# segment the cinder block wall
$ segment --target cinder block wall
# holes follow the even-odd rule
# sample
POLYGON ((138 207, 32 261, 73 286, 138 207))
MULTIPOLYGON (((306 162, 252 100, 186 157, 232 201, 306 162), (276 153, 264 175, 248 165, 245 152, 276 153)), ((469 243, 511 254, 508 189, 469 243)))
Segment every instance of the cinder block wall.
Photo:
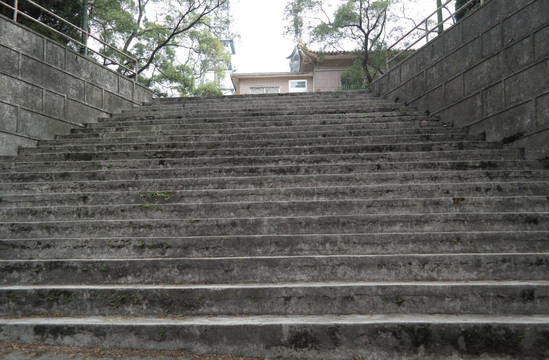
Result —
POLYGON ((152 91, 115 72, 105 68, 58 44, 0 15, 0 155, 12 155, 16 153, 19 146, 33 146, 41 139, 52 139, 55 134, 64 134, 86 122, 96 122, 98 117, 106 116, 152 99, 152 91))
POLYGON ((393 69, 373 84, 372 92, 390 98, 434 115, 440 115, 442 120, 449 121, 460 127, 469 127, 472 133, 486 132, 488 141, 502 141, 510 146, 526 148, 526 158, 543 158, 549 155, 549 0, 490 0, 477 10, 393 69))

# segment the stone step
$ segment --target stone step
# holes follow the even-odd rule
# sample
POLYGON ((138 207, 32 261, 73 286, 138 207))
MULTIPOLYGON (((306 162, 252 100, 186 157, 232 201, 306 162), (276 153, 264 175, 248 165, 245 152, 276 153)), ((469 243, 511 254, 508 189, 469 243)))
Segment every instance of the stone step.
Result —
POLYGON ((505 232, 497 231, 431 232, 408 233, 404 232, 384 233, 330 234, 278 235, 232 235, 187 237, 183 236, 165 237, 154 236, 149 237, 131 236, 96 237, 52 238, 0 240, 0 249, 4 259, 20 260, 39 259, 83 259, 97 257, 103 259, 177 258, 279 256, 352 255, 397 254, 427 254, 435 252, 448 254, 471 253, 488 253, 549 252, 549 231, 537 231, 505 232))
POLYGON ((87 127, 72 129, 70 134, 89 134, 92 136, 104 136, 108 134, 131 132, 147 132, 151 133, 162 132, 171 132, 180 133, 183 131, 194 131, 205 134, 228 131, 235 131, 242 132, 243 128, 253 130, 258 129, 281 131, 286 131, 299 130, 305 127, 331 132, 335 128, 348 128, 370 130, 390 130, 399 131, 404 128, 416 127, 417 128, 445 128, 443 123, 433 122, 424 123, 423 121, 415 120, 376 122, 351 121, 343 120, 324 121, 320 120, 287 121, 283 120, 267 121, 255 121, 234 123, 228 122, 212 122, 200 121, 191 124, 165 123, 161 122, 154 124, 136 124, 118 125, 114 123, 107 126, 94 126, 94 124, 87 124, 87 127))
MULTIPOLYGON (((498 143, 489 143, 482 141, 417 142, 407 143, 372 144, 355 144, 357 139, 349 139, 348 145, 338 144, 336 140, 332 141, 337 144, 325 144, 323 139, 314 139, 307 145, 302 141, 296 141, 296 146, 274 146, 270 146, 266 143, 261 143, 262 147, 252 147, 218 148, 219 143, 211 143, 211 149, 205 143, 200 144, 201 148, 184 150, 178 149, 170 149, 167 144, 160 145, 163 149, 150 149, 117 151, 106 149, 102 151, 84 152, 58 151, 47 153, 36 153, 32 154, 30 150, 23 150, 26 154, 16 157, 21 161, 58 161, 62 160, 75 161, 90 161, 124 159, 153 159, 207 157, 230 156, 240 157, 259 156, 289 156, 327 154, 379 153, 394 152, 423 152, 444 151, 502 149, 502 145, 498 143)), ((236 146, 241 144, 236 142, 236 146)))
POLYGON ((192 104, 176 104, 164 105, 153 104, 136 108, 123 109, 121 113, 149 113, 167 111, 180 111, 188 114, 203 113, 213 113, 258 112, 280 112, 291 111, 294 113, 309 113, 314 112, 321 113, 335 111, 339 111, 345 109, 364 111, 381 108, 389 110, 407 109, 404 104, 384 101, 364 99, 364 100, 349 99, 339 101, 335 103, 322 100, 314 101, 310 103, 296 102, 289 102, 237 103, 211 103, 206 106, 202 104, 198 105, 192 104))
POLYGON ((368 136, 378 136, 412 134, 467 134, 467 129, 460 129, 437 127, 419 127, 415 125, 405 126, 399 129, 365 129, 365 125, 358 124, 340 125, 333 125, 328 129, 314 129, 308 126, 288 127, 261 127, 213 129, 205 130, 184 128, 179 130, 150 132, 144 131, 124 131, 118 132, 76 133, 65 135, 59 135, 53 140, 42 140, 39 144, 59 144, 68 143, 76 141, 80 143, 92 143, 114 139, 117 141, 131 141, 132 138, 149 139, 174 139, 178 137, 221 136, 231 137, 232 136, 268 136, 278 134, 281 136, 284 134, 298 134, 303 137, 311 133, 311 137, 344 133, 352 134, 361 133, 368 136))
POLYGON ((463 253, 459 254, 405 254, 383 255, 329 255, 274 257, 237 257, 215 258, 105 259, 90 258, 82 259, 22 260, 0 260, 0 269, 4 275, 0 280, 0 285, 15 285, 136 284, 241 284, 323 282, 379 281, 383 282, 434 281, 517 281, 540 280, 546 281, 549 268, 549 253, 463 253))
POLYGON ((376 199, 397 200, 405 198, 413 199, 422 198, 448 198, 455 199, 461 203, 471 197, 520 196, 546 196, 549 185, 549 181, 496 182, 490 181, 475 183, 429 183, 389 184, 346 186, 292 187, 192 190, 186 190, 166 191, 160 188, 156 191, 122 190, 104 191, 108 188, 91 192, 38 192, 25 194, 20 192, 3 193, 0 205, 0 209, 35 206, 39 207, 69 205, 146 204, 169 204, 183 202, 198 203, 283 201, 289 199, 296 201, 313 200, 376 199))
POLYGON ((112 126, 118 121, 150 120, 155 119, 162 121, 164 119, 185 119, 184 123, 218 122, 224 118, 219 114, 225 114, 224 120, 229 123, 237 123, 253 121, 258 121, 255 119, 267 118, 265 120, 283 120, 290 116, 298 121, 302 118, 306 120, 316 119, 322 121, 329 119, 348 121, 346 114, 353 114, 352 119, 359 120, 356 114, 361 114, 365 118, 371 118, 382 112, 398 113, 407 117, 414 116, 421 116, 422 120, 426 120, 425 116, 420 113, 390 106, 382 106, 365 109, 361 107, 351 107, 344 106, 340 108, 317 110, 301 110, 287 109, 287 110, 276 108, 270 109, 209 111, 195 112, 190 113, 184 109, 178 110, 173 109, 158 111, 130 111, 114 115, 111 121, 101 121, 93 124, 94 127, 112 126))
MULTIPOLYGON (((468 159, 472 163, 485 161, 488 165, 493 161, 506 161, 513 162, 524 161, 522 149, 506 148, 504 149, 487 149, 440 151, 396 152, 375 153, 323 154, 246 156, 227 156, 194 157, 190 158, 148 157, 140 159, 109 159, 108 163, 112 164, 111 168, 120 169, 142 167, 146 168, 163 167, 222 165, 230 164, 234 166, 243 165, 283 165, 316 164, 349 163, 359 162, 379 164, 383 170, 385 163, 436 161, 434 162, 462 162, 468 159)), ((16 156, 6 157, 0 163, 0 171, 5 170, 23 171, 46 167, 50 170, 55 169, 101 169, 107 165, 104 160, 94 161, 67 161, 60 159, 33 161, 32 158, 16 156)), ((539 162, 540 167, 547 167, 547 162, 539 162)))
MULTIPOLYGON (((323 114, 301 115, 278 115, 247 117, 229 117, 217 115, 219 117, 201 117, 189 118, 183 113, 167 113, 160 115, 139 115, 122 117, 121 115, 116 115, 112 118, 99 119, 99 122, 86 124, 87 129, 107 129, 133 126, 141 128, 148 126, 170 126, 181 129, 182 125, 186 128, 206 127, 218 129, 224 129, 273 126, 299 126, 316 125, 326 127, 330 125, 360 124, 373 128, 388 124, 393 128, 413 124, 417 126, 444 126, 445 124, 435 119, 411 112, 374 112, 370 113, 323 114)), ((76 131, 81 129, 73 129, 76 131)))
POLYGON ((78 220, 101 220, 105 219, 114 220, 125 219, 133 221, 170 218, 193 222, 195 218, 206 219, 204 218, 245 217, 252 213, 255 217, 268 217, 283 214, 287 216, 333 216, 349 214, 360 215, 379 214, 390 215, 420 213, 426 216, 432 213, 478 213, 489 212, 508 213, 549 212, 549 196, 537 196, 498 197, 436 198, 367 199, 303 200, 272 201, 268 199, 258 202, 225 202, 195 203, 187 202, 163 204, 159 203, 133 204, 71 205, 57 205, 8 208, 0 207, 0 216, 5 222, 78 220))
MULTIPOLYGON (((412 129, 405 129, 401 131, 367 130, 336 130, 328 132, 324 131, 315 131, 299 132, 293 131, 261 132, 252 132, 229 134, 191 134, 186 131, 181 131, 177 134, 171 133, 147 133, 141 132, 104 134, 104 138, 79 138, 77 142, 80 146, 87 145, 125 144, 140 143, 169 143, 230 141, 244 141, 269 139, 330 138, 359 137, 405 137, 413 138, 421 136, 427 139, 431 137, 442 137, 446 136, 455 137, 461 136, 470 138, 472 135, 467 135, 466 131, 460 129, 452 130, 429 128, 416 128, 412 129)), ((65 139, 46 140, 40 141, 40 145, 46 147, 54 147, 58 148, 74 146, 75 138, 63 138, 65 139)))
POLYGON ((54 221, 0 221, 0 239, 26 239, 59 237, 60 238, 71 238, 93 234, 99 237, 128 236, 158 237, 191 236, 263 235, 342 234, 377 232, 387 233, 407 231, 411 232, 472 231, 545 231, 549 229, 549 212, 522 212, 518 213, 496 212, 471 212, 465 213, 446 212, 440 213, 386 214, 292 216, 200 218, 167 217, 160 219, 130 219, 110 220, 106 219, 94 220, 81 219, 54 221))
POLYGON ((352 174, 330 174, 271 176, 237 176, 174 178, 139 179, 139 173, 127 179, 67 181, 20 182, 0 184, 3 194, 25 194, 30 193, 34 194, 52 191, 57 192, 107 191, 139 191, 146 193, 158 191, 171 192, 182 190, 243 189, 273 189, 293 187, 320 187, 349 186, 402 184, 409 185, 422 183, 431 184, 445 184, 458 182, 469 183, 512 182, 522 181, 527 182, 546 182, 549 175, 549 170, 471 170, 449 171, 426 171, 419 172, 391 172, 352 174))
POLYGON ((549 313, 549 281, 485 281, 463 282, 459 281, 413 282, 318 282, 263 284, 171 285, 70 285, 66 286, 52 285, 30 285, 0 286, 0 300, 3 305, 0 316, 43 316, 47 314, 66 317, 95 316, 208 316, 309 315, 366 315, 374 313, 393 314, 496 314, 504 312, 509 315, 544 314, 549 313))
POLYGON ((388 101, 380 97, 372 95, 369 91, 359 90, 361 91, 340 91, 330 92, 308 93, 265 94, 244 94, 236 96, 215 96, 193 97, 181 97, 159 98, 155 98, 148 104, 163 104, 167 105, 188 104, 209 104, 213 102, 222 103, 249 103, 253 102, 257 103, 268 102, 290 102, 294 101, 305 102, 317 100, 322 100, 339 101, 345 99, 353 99, 362 100, 367 99, 381 101, 388 101))
POLYGON ((207 98, 190 101, 186 100, 180 101, 173 101, 172 97, 170 100, 157 98, 142 105, 145 107, 203 107, 211 105, 218 106, 252 106, 259 108, 265 105, 285 105, 290 104, 294 106, 308 106, 320 104, 326 104, 331 102, 340 103, 368 103, 393 104, 395 103, 379 97, 372 96, 369 94, 363 94, 359 96, 354 95, 350 96, 345 95, 341 96, 321 96, 287 97, 266 97, 260 98, 252 97, 240 98, 242 97, 207 98))
POLYGON ((347 99, 368 100, 376 100, 381 102, 385 102, 389 100, 372 95, 369 91, 354 91, 350 92, 344 91, 336 91, 338 92, 310 93, 305 93, 297 94, 293 93, 283 94, 246 94, 235 96, 218 96, 196 97, 187 97, 153 98, 148 104, 163 104, 167 105, 190 104, 230 103, 242 103, 281 102, 285 103, 294 102, 306 102, 320 100, 327 101, 325 100, 339 101, 347 99))
POLYGON ((184 113, 186 117, 207 117, 212 116, 217 117, 220 113, 224 113, 233 117, 247 117, 281 115, 323 114, 340 114, 361 112, 365 113, 372 112, 407 110, 403 104, 393 103, 377 103, 346 102, 339 104, 321 104, 313 106, 300 106, 280 104, 266 104, 260 107, 256 106, 236 106, 238 107, 224 106, 219 107, 213 106, 189 108, 175 106, 165 107, 159 107, 149 106, 125 110, 116 117, 130 117, 133 115, 143 116, 154 114, 161 116, 166 116, 166 114, 179 114, 184 113))
MULTIPOLYGON (((409 162, 381 164, 348 163, 334 164, 310 164, 270 166, 266 165, 261 166, 229 165, 224 164, 220 165, 196 167, 173 167, 167 168, 165 164, 139 168, 115 168, 112 163, 98 165, 94 168, 83 168, 50 172, 42 172, 48 168, 42 167, 26 172, 0 172, 0 181, 7 183, 53 181, 103 181, 125 179, 191 178, 211 176, 213 181, 218 177, 279 176, 326 174, 361 174, 375 181, 377 175, 381 177, 386 173, 400 173, 415 172, 420 174, 424 172, 443 171, 453 172, 478 171, 540 171, 540 175, 543 177, 549 174, 549 170, 542 170, 537 161, 528 162, 468 161, 462 162, 409 162)), ((479 173, 479 177, 485 177, 485 173, 479 173)))
POLYGON ((297 138, 270 139, 263 137, 257 140, 239 139, 224 140, 210 139, 201 139, 197 141, 175 142, 164 142, 150 143, 144 142, 121 144, 114 142, 107 144, 76 144, 60 146, 43 146, 31 148, 20 148, 19 155, 32 154, 51 153, 56 151, 82 152, 121 151, 129 149, 146 151, 179 150, 208 149, 227 149, 274 147, 302 147, 326 145, 395 145, 403 143, 412 144, 431 142, 482 142, 484 135, 442 134, 426 134, 424 135, 353 136, 335 137, 297 138))
POLYGON ((462 358, 477 358, 482 353, 482 358, 491 360, 518 357, 534 359, 543 358, 549 350, 546 334, 549 330, 549 318, 545 315, 474 315, 375 314, 369 315, 264 316, 166 317, 29 317, 0 319, 0 341, 88 347, 186 351, 194 353, 211 353, 268 358, 305 359, 366 359, 375 357, 381 359, 396 358, 411 358, 412 354, 421 354, 421 359, 462 358))
POLYGON ((502 152, 489 150, 483 151, 423 152, 372 154, 365 153, 359 154, 327 154, 299 156, 253 156, 243 157, 227 156, 188 158, 184 159, 171 158, 123 159, 104 161, 37 161, 14 161, 18 158, 13 157, 11 162, 6 159, 0 166, 0 173, 16 172, 51 171, 56 168, 57 172, 66 171, 85 171, 107 169, 121 170, 126 169, 160 169, 222 166, 220 167, 259 166, 281 167, 286 166, 302 166, 362 163, 364 167, 373 166, 372 171, 376 172, 408 168, 412 164, 424 169, 428 167, 435 169, 439 167, 443 168, 463 170, 470 169, 542 169, 547 167, 545 162, 521 160, 522 151, 510 149, 502 152))
POLYGON ((283 121, 295 123, 309 121, 340 123, 344 121, 353 122, 371 123, 388 122, 407 122, 418 121, 429 123, 441 123, 439 118, 435 117, 427 116, 416 111, 406 110, 399 110, 397 111, 377 111, 357 112, 314 114, 286 115, 280 115, 273 113, 252 118, 246 117, 231 117, 223 116, 222 112, 213 115, 201 117, 187 117, 184 111, 179 112, 169 111, 162 112, 158 114, 144 114, 140 113, 130 114, 124 113, 114 114, 110 117, 106 117, 98 118, 98 121, 87 125, 96 128, 118 125, 125 125, 170 124, 182 124, 186 125, 206 123, 218 123, 222 124, 231 123, 238 124, 252 122, 264 122, 283 121))

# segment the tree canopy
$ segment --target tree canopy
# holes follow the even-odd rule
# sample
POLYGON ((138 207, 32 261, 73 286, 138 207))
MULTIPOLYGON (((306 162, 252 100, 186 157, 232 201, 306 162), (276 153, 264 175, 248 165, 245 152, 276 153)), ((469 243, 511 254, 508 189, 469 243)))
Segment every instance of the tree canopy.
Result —
MULTIPOLYGON (((153 89, 157 96, 178 95, 201 95, 204 88, 211 94, 213 85, 205 85, 204 74, 210 72, 221 78, 231 59, 220 40, 228 36, 229 17, 228 12, 229 0, 122 0, 114 2, 110 0, 90 0, 89 18, 92 32, 98 34, 106 42, 131 55, 139 60, 138 74, 141 82, 153 89)), ((109 57, 120 57, 113 50, 106 48, 101 51, 109 57)))
MULTIPOLYGON (((458 11, 455 15, 456 22, 460 20, 475 8, 481 4, 480 0, 475 0, 469 4, 463 9, 459 11, 458 11)), ((456 0, 455 9, 456 11, 462 8, 469 0, 456 0)))
POLYGON ((377 55, 384 47, 384 35, 388 18, 388 11, 391 0, 347 0, 337 6, 334 11, 330 11, 330 0, 290 0, 285 9, 285 18, 287 22, 285 33, 291 36, 300 37, 303 41, 317 44, 323 51, 336 50, 344 50, 343 47, 349 46, 356 50, 356 55, 360 62, 363 71, 357 71, 355 66, 354 74, 363 74, 368 83, 372 82, 376 74, 382 71, 383 58, 377 55))
MULTIPOLYGON (((22 12, 30 17, 39 21, 66 35, 71 38, 78 40, 80 39, 80 33, 68 24, 62 22, 38 8, 30 4, 24 0, 19 0, 18 8, 22 12)), ((80 22, 82 6, 81 0, 41 0, 36 2, 44 8, 52 12, 58 16, 66 20, 74 25, 79 26, 80 22)), ((69 44, 71 40, 48 29, 23 15, 18 15, 18 22, 58 42, 65 44, 69 44)), ((10 17, 14 16, 12 10, 0 5, 0 14, 10 17)), ((7 0, 6 3, 13 5, 13 0, 7 0)))
MULTIPOLYGON (((219 83, 214 80, 222 77, 230 62, 230 56, 225 50, 221 41, 230 38, 229 27, 229 0, 88 0, 87 14, 89 21, 90 32, 107 43, 139 60, 138 75, 139 81, 152 89, 157 96, 182 95, 220 94, 219 83)), ((83 9, 83 0, 39 0, 40 5, 79 27, 83 9)), ((20 0, 20 10, 80 42, 80 33, 29 4, 24 0, 20 0)), ((113 50, 98 44, 90 40, 89 46, 111 59, 115 59, 129 68, 133 69, 133 64, 113 50)), ((70 45, 70 41, 20 16, 18 21, 58 41, 70 45)), ((106 65, 114 66, 108 60, 89 54, 106 65)), ((115 69, 130 76, 130 72, 119 66, 115 69)), ((13 13, 4 9, 2 13, 11 17, 13 13)), ((76 51, 78 46, 73 45, 76 51)))

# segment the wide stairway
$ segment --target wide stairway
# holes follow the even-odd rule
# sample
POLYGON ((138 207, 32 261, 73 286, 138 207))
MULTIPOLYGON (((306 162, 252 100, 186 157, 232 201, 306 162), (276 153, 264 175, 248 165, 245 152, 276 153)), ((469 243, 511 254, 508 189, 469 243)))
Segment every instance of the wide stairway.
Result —
POLYGON ((173 350, 202 353, 289 359, 486 358, 549 358, 549 171, 543 162, 524 160, 520 149, 507 148, 476 135, 363 92, 344 92, 300 95, 165 99, 112 116, 66 135, 0 160, 0 341, 92 347, 173 350))

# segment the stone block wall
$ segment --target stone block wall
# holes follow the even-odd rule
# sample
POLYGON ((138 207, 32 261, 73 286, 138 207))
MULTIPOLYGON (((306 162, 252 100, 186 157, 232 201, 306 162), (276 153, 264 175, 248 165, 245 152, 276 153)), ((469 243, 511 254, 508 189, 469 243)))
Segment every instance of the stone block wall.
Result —
POLYGON ((488 141, 500 141, 511 146, 525 148, 526 158, 543 158, 549 155, 549 0, 489 0, 482 6, 394 68, 372 85, 373 93, 404 103, 419 110, 428 112, 432 115, 440 115, 443 121, 451 121, 457 126, 470 128, 471 133, 486 132, 488 141))
POLYGON ((98 117, 102 117, 152 100, 152 91, 141 85, 84 57, 77 53, 4 17, 0 16, 0 155, 15 155, 19 146, 34 146, 41 139, 52 139, 55 134, 64 134, 84 123, 97 121, 98 117))

